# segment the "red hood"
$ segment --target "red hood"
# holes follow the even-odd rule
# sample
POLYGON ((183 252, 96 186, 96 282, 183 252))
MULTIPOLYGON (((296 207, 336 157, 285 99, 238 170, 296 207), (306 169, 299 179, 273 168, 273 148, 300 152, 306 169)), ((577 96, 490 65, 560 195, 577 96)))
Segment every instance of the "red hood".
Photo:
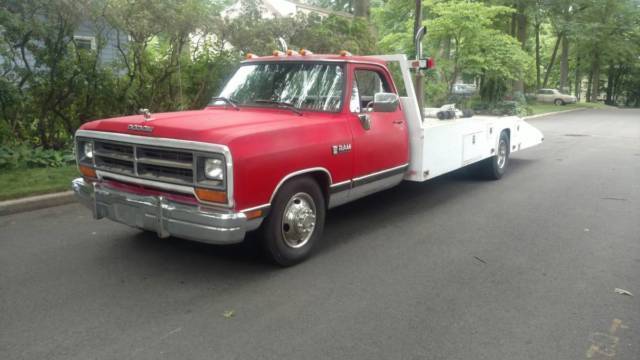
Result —
POLYGON ((288 110, 259 108, 255 109, 243 108, 239 111, 231 109, 217 108, 209 108, 202 110, 152 114, 150 120, 145 121, 143 115, 137 115, 99 120, 84 124, 80 129, 89 130, 123 133, 135 135, 217 143, 227 145, 236 138, 252 134, 268 132, 284 128, 294 127, 315 122, 309 120, 335 116, 338 114, 316 113, 306 113, 300 116, 288 110), (151 132, 137 131, 127 129, 132 124, 154 127, 151 132))

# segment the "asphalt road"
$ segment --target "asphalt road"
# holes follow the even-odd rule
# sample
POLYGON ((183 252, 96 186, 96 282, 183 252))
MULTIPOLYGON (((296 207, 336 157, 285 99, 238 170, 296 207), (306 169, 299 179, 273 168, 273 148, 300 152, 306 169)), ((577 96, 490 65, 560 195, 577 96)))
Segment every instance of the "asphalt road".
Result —
POLYGON ((547 136, 544 145, 515 154, 508 173, 501 181, 478 181, 462 171, 422 184, 410 183, 330 211, 323 243, 310 261, 289 269, 274 268, 262 260, 254 246, 215 247, 174 239, 160 240, 136 230, 104 220, 95 222, 80 205, 70 205, 0 218, 0 359, 528 359, 640 359, 640 110, 578 111, 530 121, 547 136), (616 287, 632 291, 634 297, 614 293, 616 287))

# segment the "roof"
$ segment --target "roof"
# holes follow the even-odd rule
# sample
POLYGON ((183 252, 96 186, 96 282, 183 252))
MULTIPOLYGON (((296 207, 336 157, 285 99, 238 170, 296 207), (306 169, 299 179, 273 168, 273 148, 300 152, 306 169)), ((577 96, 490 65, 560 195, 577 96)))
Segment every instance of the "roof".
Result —
POLYGON ((301 55, 267 56, 260 56, 248 59, 242 62, 262 62, 267 61, 271 62, 282 61, 323 61, 346 62, 360 62, 373 63, 381 65, 386 65, 386 61, 373 56, 343 56, 335 54, 315 54, 303 56, 301 55))

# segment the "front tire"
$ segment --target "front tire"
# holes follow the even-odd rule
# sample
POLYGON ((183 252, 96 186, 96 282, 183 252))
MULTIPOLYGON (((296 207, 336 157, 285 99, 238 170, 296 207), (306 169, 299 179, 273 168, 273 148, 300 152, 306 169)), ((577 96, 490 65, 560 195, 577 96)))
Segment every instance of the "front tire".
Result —
POLYGON ((307 177, 299 177, 286 182, 277 193, 272 204, 271 212, 265 220, 263 231, 263 243, 266 255, 275 263, 282 266, 289 266, 294 265, 308 258, 311 252, 322 236, 326 212, 325 200, 322 192, 316 181, 307 177))
POLYGON ((565 102, 561 99, 557 99, 554 101, 555 105, 560 106, 566 105, 565 104, 565 102))

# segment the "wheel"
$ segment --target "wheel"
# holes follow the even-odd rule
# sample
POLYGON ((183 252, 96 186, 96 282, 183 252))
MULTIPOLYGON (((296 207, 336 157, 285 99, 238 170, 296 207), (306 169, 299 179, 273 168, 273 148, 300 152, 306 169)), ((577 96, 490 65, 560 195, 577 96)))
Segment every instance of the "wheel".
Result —
POLYGON ((290 266, 298 263, 306 259, 321 237, 324 225, 326 209, 324 197, 322 192, 316 181, 308 177, 299 177, 286 182, 275 196, 270 213, 266 219, 263 229, 263 243, 266 254, 272 261, 282 266, 290 266))
POLYGON ((481 164, 481 170, 485 178, 496 180, 500 179, 504 174, 509 161, 510 147, 509 137, 507 133, 503 131, 500 135, 497 152, 495 156, 485 159, 481 164))
POLYGON ((555 105, 560 106, 565 105, 564 101, 561 99, 556 99, 554 102, 555 105))

